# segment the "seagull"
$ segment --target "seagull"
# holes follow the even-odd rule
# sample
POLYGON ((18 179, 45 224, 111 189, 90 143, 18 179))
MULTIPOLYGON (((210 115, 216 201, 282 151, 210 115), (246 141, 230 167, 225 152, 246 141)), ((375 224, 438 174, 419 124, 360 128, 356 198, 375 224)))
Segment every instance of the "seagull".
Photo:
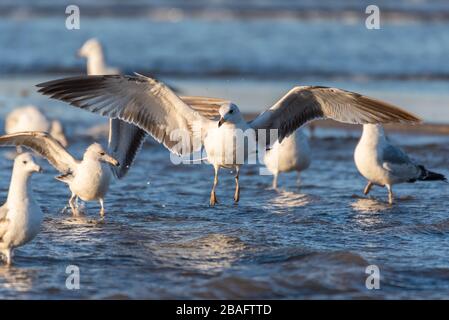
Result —
POLYGON ((298 171, 298 182, 300 173, 308 168, 311 162, 310 149, 308 138, 303 131, 301 127, 294 132, 294 133, 287 137, 280 144, 277 140, 271 148, 266 151, 264 159, 264 163, 267 169, 274 175, 272 185, 273 189, 277 188, 278 175, 282 172, 298 171))
POLYGON ((30 153, 22 153, 15 157, 11 181, 6 202, 0 208, 0 251, 6 258, 7 265, 11 265, 14 251, 14 249, 23 245, 30 241, 39 233, 43 218, 43 214, 39 206, 33 198, 33 193, 29 183, 29 179, 34 172, 42 172, 40 166, 35 163, 30 153))
MULTIPOLYGON (((120 165, 112 168, 113 175, 119 179, 123 178, 127 173, 144 142, 147 136, 147 132, 132 124, 124 122, 118 119, 109 119, 109 125, 103 130, 105 126, 96 127, 89 129, 88 135, 95 136, 95 132, 100 130, 106 131, 108 138, 108 149, 113 157, 119 161, 120 165)), ((119 69, 106 66, 104 59, 103 49, 101 43, 95 38, 91 38, 84 43, 82 47, 78 51, 78 56, 86 58, 87 74, 92 75, 119 74, 119 69)))
POLYGON ((114 166, 119 166, 119 162, 111 156, 106 153, 100 144, 96 143, 91 144, 86 150, 81 161, 75 159, 60 143, 47 133, 43 132, 22 132, 8 135, 0 136, 0 146, 23 146, 32 149, 43 157, 47 159, 49 163, 61 173, 56 179, 67 184, 72 192, 69 202, 70 207, 74 215, 79 215, 75 205, 76 197, 80 198, 84 201, 91 201, 95 200, 99 201, 101 207, 100 214, 104 218, 104 199, 109 187, 111 175, 110 164, 114 166))
POLYGON ((423 166, 416 163, 410 159, 408 155, 399 148, 390 143, 387 138, 381 125, 365 124, 363 127, 363 132, 354 154, 355 163, 358 170, 368 181, 363 193, 367 196, 374 184, 387 188, 389 195, 389 203, 393 205, 394 197, 392 187, 394 184, 405 183, 413 183, 417 181, 447 181, 444 175, 429 171, 423 166))
POLYGON ((224 100, 218 109, 219 120, 210 120, 191 107, 179 97, 167 86, 158 80, 135 74, 135 76, 112 75, 71 77, 39 84, 39 92, 52 98, 67 102, 73 106, 114 119, 118 119, 135 125, 144 130, 173 153, 179 155, 187 155, 204 148, 207 154, 207 160, 214 168, 214 181, 210 196, 210 205, 214 206, 217 202, 215 191, 218 181, 219 168, 231 168, 236 171, 234 201, 238 202, 240 197, 239 178, 240 167, 250 154, 254 153, 254 144, 261 145, 257 138, 268 130, 277 130, 279 142, 306 123, 316 119, 329 118, 342 122, 357 124, 394 122, 415 123, 421 121, 417 117, 390 104, 355 93, 335 88, 312 86, 303 86, 295 87, 271 107, 249 122, 245 121, 237 106, 231 102, 224 100), (244 131, 246 139, 237 139, 244 131))
POLYGON ((99 41, 95 38, 91 38, 84 43, 82 47, 78 51, 78 56, 81 57, 86 58, 87 62, 87 73, 90 75, 119 74, 120 73, 119 69, 106 66, 104 59, 103 49, 99 41))
POLYGON ((32 105, 29 105, 21 107, 15 109, 8 114, 5 121, 5 132, 8 134, 27 131, 41 131, 48 132, 60 143, 65 147, 68 145, 62 125, 58 120, 49 121, 46 117, 38 108, 32 105))

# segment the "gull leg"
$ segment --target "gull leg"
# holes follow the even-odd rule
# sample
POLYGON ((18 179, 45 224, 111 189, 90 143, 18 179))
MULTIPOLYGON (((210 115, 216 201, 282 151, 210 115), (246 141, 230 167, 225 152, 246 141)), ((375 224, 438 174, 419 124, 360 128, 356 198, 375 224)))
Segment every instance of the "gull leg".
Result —
POLYGON ((216 196, 215 189, 218 183, 218 175, 219 167, 215 167, 214 165, 214 171, 215 173, 214 178, 214 182, 210 197, 210 206, 213 206, 218 203, 216 196))
POLYGON ((101 219, 102 217, 103 219, 105 214, 104 203, 104 199, 102 198, 100 198, 99 201, 101 207, 100 212, 101 219))
POLYGON ((77 197, 72 191, 72 194, 69 200, 69 205, 71 209, 73 217, 74 216, 78 216, 79 214, 76 203, 77 201, 77 197))
POLYGON ((298 171, 297 174, 297 178, 296 182, 298 187, 302 186, 301 185, 301 180, 300 171, 298 171))
POLYGON ((273 189, 277 189, 278 177, 278 172, 275 172, 273 175, 272 187, 273 189))
POLYGON ((392 190, 392 186, 390 185, 386 185, 387 189, 388 189, 389 197, 389 204, 392 205, 394 201, 394 195, 392 190))
POLYGON ((8 247, 4 253, 6 258, 6 262, 7 266, 11 266, 12 264, 12 249, 9 249, 8 247))
POLYGON ((373 183, 370 181, 369 181, 364 190, 364 195, 368 195, 372 187, 373 187, 373 183))
POLYGON ((234 202, 237 203, 239 202, 240 195, 239 180, 239 173, 240 167, 238 166, 236 166, 236 172, 235 181, 236 185, 234 198, 234 202))

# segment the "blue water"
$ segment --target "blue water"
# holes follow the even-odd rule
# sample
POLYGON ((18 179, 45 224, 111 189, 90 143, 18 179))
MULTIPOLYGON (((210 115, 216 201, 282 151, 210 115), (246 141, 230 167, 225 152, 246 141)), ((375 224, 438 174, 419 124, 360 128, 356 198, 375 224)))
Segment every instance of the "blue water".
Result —
MULTIPOLYGON (((279 191, 270 190, 271 177, 258 175, 258 167, 245 166, 241 178, 241 203, 233 205, 233 176, 223 169, 217 194, 220 204, 213 209, 208 206, 213 170, 209 165, 173 165, 166 150, 161 146, 147 143, 126 179, 113 184, 106 200, 106 220, 99 220, 97 203, 86 203, 87 217, 79 220, 72 218, 64 208, 69 196, 67 188, 52 178, 57 174, 43 159, 44 173, 32 178, 37 200, 45 212, 43 230, 34 241, 16 251, 16 265, 12 268, 0 267, 0 296, 4 298, 231 298, 343 298, 447 298, 449 293, 449 225, 447 203, 449 199, 449 188, 441 183, 408 184, 396 187, 397 203, 392 207, 388 205, 385 189, 375 188, 371 198, 361 197, 365 181, 358 174, 352 160, 357 133, 338 134, 339 138, 331 138, 332 132, 318 131, 319 138, 312 142, 314 164, 302 174, 302 183, 299 189, 294 174, 281 175, 279 191), (381 272, 381 290, 367 291, 365 267, 376 264, 381 272), (66 268, 69 264, 80 267, 80 289, 71 291, 66 288, 66 268)), ((427 166, 448 175, 449 137, 421 137, 392 135, 393 140, 427 166)), ((61 110, 69 110, 63 118, 71 133, 71 151, 79 157, 90 140, 73 133, 76 128, 85 130, 85 122, 76 123, 87 115, 60 105, 61 110)), ((12 162, 5 157, 9 151, 0 151, 0 195, 5 199, 12 162)))
MULTIPOLYGON (((42 232, 29 244, 17 250, 16 263, 12 268, 0 267, 0 297, 13 299, 118 298, 291 298, 295 299, 410 298, 449 298, 449 188, 443 183, 404 184, 395 188, 398 202, 389 207, 385 190, 375 187, 370 198, 361 196, 365 181, 357 172, 353 162, 353 152, 360 132, 318 129, 316 139, 312 141, 313 163, 303 174, 299 188, 294 174, 281 175, 279 191, 270 189, 271 177, 259 175, 256 166, 245 166, 241 175, 241 201, 238 206, 232 203, 234 176, 222 169, 217 195, 221 204, 211 209, 208 204, 214 170, 208 165, 173 165, 167 150, 148 140, 126 178, 113 184, 106 200, 106 219, 100 222, 97 203, 86 203, 87 218, 73 219, 65 208, 69 195, 68 189, 53 178, 58 174, 44 159, 38 159, 45 172, 32 178, 36 198, 46 214, 42 232), (367 290, 365 268, 373 264, 380 267, 381 290, 367 290), (69 264, 80 267, 80 290, 66 289, 66 268, 69 264)), ((108 64, 128 72, 135 71, 154 74, 181 90, 183 94, 208 95, 232 99, 246 112, 257 112, 269 106, 294 85, 311 84, 336 86, 360 92, 398 104, 421 116, 428 122, 449 123, 449 64, 449 7, 446 1, 376 1, 384 13, 380 30, 367 30, 364 24, 366 1, 244 1, 128 1, 118 6, 115 1, 81 1, 81 30, 65 30, 65 1, 3 0, 0 5, 0 132, 6 115, 17 105, 36 104, 49 116, 63 121, 70 140, 70 151, 78 158, 93 140, 84 134, 93 126, 104 124, 106 120, 37 94, 34 87, 36 83, 72 74, 84 73, 84 62, 75 57, 76 50, 90 37, 97 37, 104 44, 108 64), (388 11, 400 16, 394 19, 388 11)), ((391 134, 391 138, 419 162, 436 171, 449 175, 449 136, 391 134)), ((11 170, 10 149, 0 149, 0 201, 6 198, 11 170)), ((105 136, 97 139, 105 145, 105 136)))
POLYGON ((446 62, 449 55, 449 21, 385 21, 379 30, 365 29, 364 12, 354 19, 343 20, 271 19, 267 18, 249 19, 221 19, 186 17, 175 18, 121 17, 84 17, 81 10, 81 30, 69 30, 65 28, 65 16, 63 12, 59 15, 53 15, 49 17, 15 15, 3 17, 0 21, 0 72, 5 73, 84 72, 84 62, 75 56, 76 51, 89 37, 96 37, 104 44, 109 64, 120 68, 125 72, 137 71, 147 72, 161 76, 166 75, 201 76, 216 75, 253 76, 268 78, 299 78, 317 76, 324 78, 334 78, 423 79, 449 79, 449 66, 446 62))

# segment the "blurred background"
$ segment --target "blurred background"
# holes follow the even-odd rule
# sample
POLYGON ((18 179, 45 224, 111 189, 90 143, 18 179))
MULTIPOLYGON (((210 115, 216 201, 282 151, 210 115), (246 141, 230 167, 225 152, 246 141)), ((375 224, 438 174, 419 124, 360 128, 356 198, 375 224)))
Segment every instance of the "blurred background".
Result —
POLYGON ((245 1, 229 0, 182 0, 77 1, 81 14, 80 30, 66 30, 65 25, 65 8, 71 1, 57 0, 3 0, 0 4, 0 102, 7 105, 27 102, 16 95, 17 91, 30 90, 37 80, 85 72, 85 61, 74 55, 87 39, 95 37, 103 44, 107 65, 119 68, 124 73, 136 72, 153 75, 174 84, 186 93, 212 95, 234 99, 246 112, 260 111, 275 101, 292 86, 310 84, 336 86, 372 95, 400 105, 419 114, 428 122, 449 122, 449 63, 449 5, 448 1, 406 0, 394 1, 380 0, 375 3, 380 9, 380 30, 370 30, 365 27, 366 8, 372 1, 349 0, 341 1, 249 0, 245 1))

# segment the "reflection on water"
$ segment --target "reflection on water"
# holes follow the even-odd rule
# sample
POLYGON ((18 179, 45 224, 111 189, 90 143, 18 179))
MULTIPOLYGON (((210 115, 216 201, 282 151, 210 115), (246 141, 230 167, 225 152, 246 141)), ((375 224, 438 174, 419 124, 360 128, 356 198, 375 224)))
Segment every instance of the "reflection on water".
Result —
POLYGON ((312 197, 306 194, 290 191, 283 189, 275 190, 276 194, 269 203, 270 207, 274 209, 279 208, 284 208, 288 207, 290 208, 299 207, 303 207, 307 205, 312 201, 312 197))
POLYGON ((375 227, 380 225, 385 222, 384 214, 391 210, 393 208, 387 203, 381 202, 377 200, 369 198, 361 198, 351 203, 352 208, 357 212, 354 218, 356 223, 362 227, 375 227))
POLYGON ((388 210, 391 210, 391 205, 385 202, 370 198, 360 198, 350 204, 355 211, 357 211, 361 213, 379 213, 384 212, 388 210))
POLYGON ((181 267, 192 270, 203 271, 218 272, 230 267, 234 261, 238 259, 246 248, 245 244, 238 238, 228 236, 221 234, 208 234, 206 236, 180 243, 162 245, 156 249, 156 253, 160 258, 164 260, 167 267, 172 267, 181 260, 182 262, 181 267))
POLYGON ((0 266, 0 291, 3 291, 4 289, 11 290, 18 292, 24 292, 28 291, 32 289, 33 281, 36 271, 29 269, 16 268, 14 267, 0 266))

